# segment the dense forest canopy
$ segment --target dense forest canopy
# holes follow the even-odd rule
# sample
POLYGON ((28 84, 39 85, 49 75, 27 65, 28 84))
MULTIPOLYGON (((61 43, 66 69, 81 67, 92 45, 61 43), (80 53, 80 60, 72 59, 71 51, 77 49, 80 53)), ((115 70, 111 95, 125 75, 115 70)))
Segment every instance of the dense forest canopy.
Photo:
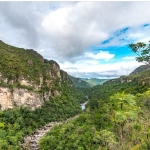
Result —
MULTIPOLYGON (((140 150, 150 150, 150 108, 149 104, 150 92, 150 70, 143 66, 141 70, 137 68, 136 72, 128 76, 121 76, 120 78, 107 81, 102 85, 99 85, 91 88, 88 92, 89 101, 84 112, 82 112, 78 118, 66 124, 66 123, 59 126, 56 126, 42 138, 40 142, 40 146, 41 150, 54 149, 63 150, 61 149, 68 150, 72 149, 81 150, 140 150)), ((139 43, 137 44, 130 44, 130 48, 135 52, 142 53, 137 56, 137 61, 141 62, 145 62, 149 63, 149 45, 147 46, 144 44, 139 43)))
MULTIPOLYGON (((44 59, 37 53, 33 50, 26 50, 10 46, 0 41, 0 71, 3 76, 8 78, 7 83, 1 81, 0 86, 7 87, 12 89, 17 88, 25 88, 26 90, 33 91, 40 94, 45 93, 50 90, 58 90, 61 94, 58 96, 52 96, 40 107, 32 111, 27 107, 17 107, 3 111, 0 111, 0 150, 21 150, 20 144, 24 136, 33 134, 37 129, 52 121, 61 121, 62 125, 57 125, 41 139, 39 145, 41 150, 46 150, 50 149, 55 150, 129 150, 150 150, 150 75, 150 71, 147 67, 143 67, 130 74, 129 76, 122 76, 116 79, 112 79, 107 81, 101 85, 94 86, 90 88, 86 81, 82 82, 75 78, 67 76, 67 74, 60 70, 60 76, 59 78, 56 71, 59 67, 55 62, 44 59), (43 85, 39 90, 35 90, 33 86, 21 86, 19 83, 19 78, 24 77, 31 81, 36 85, 40 84, 39 76, 43 76, 44 80, 43 85), (84 102, 88 100, 88 103, 85 110, 81 110, 80 104, 84 102), (63 123, 66 119, 78 115, 78 117, 72 120, 67 123, 63 123), (53 87, 47 86, 47 80, 51 80, 53 87), (78 81, 82 84, 74 85, 70 78, 77 84, 78 81), (47 69, 51 71, 51 76, 47 73, 47 69)), ((133 44, 129 46, 136 52, 141 48, 141 55, 138 57, 144 57, 141 59, 137 59, 137 61, 147 61, 149 57, 148 54, 149 46, 142 44, 133 44)))

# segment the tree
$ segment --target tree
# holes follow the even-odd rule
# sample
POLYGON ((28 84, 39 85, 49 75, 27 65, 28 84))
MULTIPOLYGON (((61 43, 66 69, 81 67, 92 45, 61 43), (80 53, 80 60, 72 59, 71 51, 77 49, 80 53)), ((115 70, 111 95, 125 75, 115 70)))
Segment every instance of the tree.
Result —
POLYGON ((138 117, 138 113, 140 110, 136 103, 135 96, 131 94, 126 94, 123 92, 121 93, 117 93, 110 97, 110 109, 111 107, 110 113, 110 117, 115 126, 115 128, 117 128, 119 132, 119 138, 121 146, 125 145, 124 144, 123 142, 124 134, 124 127, 127 122, 134 122, 138 117))
POLYGON ((135 44, 129 44, 129 48, 131 48, 133 52, 137 54, 138 56, 137 55, 136 60, 139 62, 143 62, 147 64, 148 65, 150 65, 150 42, 149 40, 149 44, 143 43, 144 42, 139 42, 135 44))

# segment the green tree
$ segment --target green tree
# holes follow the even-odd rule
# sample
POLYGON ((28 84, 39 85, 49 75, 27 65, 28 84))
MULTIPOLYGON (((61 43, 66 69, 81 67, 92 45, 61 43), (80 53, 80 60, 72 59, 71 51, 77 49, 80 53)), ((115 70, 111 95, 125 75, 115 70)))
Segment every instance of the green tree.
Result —
POLYGON ((135 96, 134 96, 131 94, 125 94, 123 91, 122 93, 118 93, 113 95, 113 96, 110 97, 111 111, 110 110, 111 114, 111 118, 116 128, 118 129, 119 133, 119 137, 121 146, 123 146, 124 131, 124 127, 126 123, 133 121, 134 122, 138 117, 138 113, 140 109, 141 108, 138 108, 135 100, 135 96))
POLYGON ((135 44, 129 44, 129 48, 131 48, 133 52, 137 54, 138 56, 137 55, 136 59, 138 62, 143 62, 147 64, 148 65, 150 65, 150 43, 148 44, 141 42, 139 42, 135 44))

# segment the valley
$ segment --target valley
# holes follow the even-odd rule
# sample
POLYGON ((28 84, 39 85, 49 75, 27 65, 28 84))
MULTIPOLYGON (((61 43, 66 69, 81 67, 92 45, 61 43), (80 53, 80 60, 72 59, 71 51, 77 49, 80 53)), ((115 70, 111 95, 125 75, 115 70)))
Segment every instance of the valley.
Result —
POLYGON ((60 69, 59 64, 53 60, 49 60, 45 59, 35 51, 31 49, 25 49, 12 46, 0 41, 0 123, 0 150, 46 150, 50 149, 54 150, 149 150, 150 144, 150 89, 150 71, 149 66, 145 65, 141 66, 128 75, 113 79, 105 80, 76 78, 71 76, 66 72, 60 69))
MULTIPOLYGON (((31 135, 24 137, 22 141, 21 142, 21 149, 24 150, 39 150, 39 142, 42 137, 48 132, 50 131, 53 126, 57 126, 63 123, 61 122, 51 122, 38 129, 31 135)), ((68 123, 69 121, 78 117, 78 115, 76 116, 68 119, 64 122, 68 123)))

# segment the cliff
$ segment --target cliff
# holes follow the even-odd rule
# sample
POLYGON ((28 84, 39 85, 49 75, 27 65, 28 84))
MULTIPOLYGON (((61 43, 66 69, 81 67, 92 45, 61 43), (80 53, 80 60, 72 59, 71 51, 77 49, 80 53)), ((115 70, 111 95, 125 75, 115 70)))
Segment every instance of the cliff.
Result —
POLYGON ((23 106, 27 106, 31 108, 33 110, 36 108, 41 106, 44 102, 44 101, 48 101, 50 97, 53 97, 60 96, 63 91, 62 91, 61 87, 63 83, 67 83, 68 86, 72 86, 72 83, 68 76, 68 74, 60 69, 58 63, 52 60, 47 60, 45 59, 39 54, 35 51, 31 49, 27 49, 19 48, 3 43, 5 42, 0 41, 0 106, 1 110, 5 110, 5 109, 23 106))

